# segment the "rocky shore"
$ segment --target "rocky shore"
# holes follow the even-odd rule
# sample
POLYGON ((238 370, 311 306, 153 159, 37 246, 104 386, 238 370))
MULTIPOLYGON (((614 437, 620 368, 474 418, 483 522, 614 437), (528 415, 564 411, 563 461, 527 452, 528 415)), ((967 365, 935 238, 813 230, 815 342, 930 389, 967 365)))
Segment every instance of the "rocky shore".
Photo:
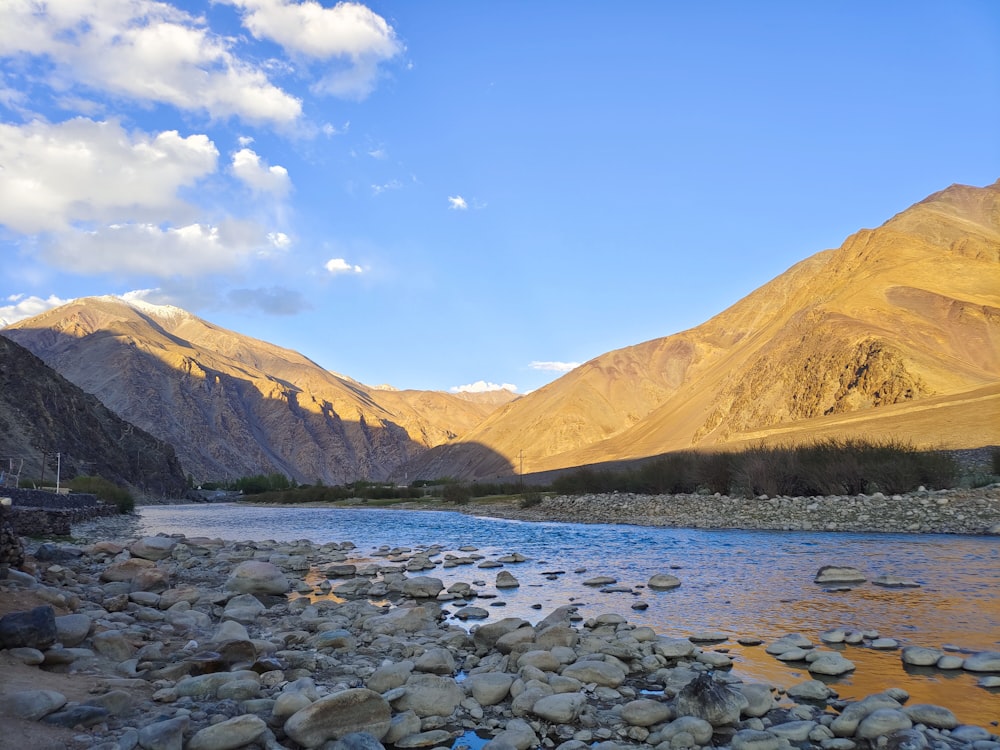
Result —
MULTIPOLYGON (((815 643, 796 633, 764 644, 749 635, 739 643, 801 666, 810 676, 785 690, 740 678, 724 637, 710 632, 669 639, 612 611, 583 620, 571 606, 540 614, 535 624, 514 617, 473 625, 485 615, 469 582, 445 587, 433 569, 467 560, 499 564, 495 587, 516 585, 517 553, 489 562, 471 548, 447 552, 438 547, 360 553, 352 543, 248 542, 161 536, 128 539, 133 520, 123 517, 92 522, 78 531, 79 543, 30 545, 24 570, 8 569, 0 581, 0 711, 3 728, 0 747, 170 750, 450 748, 597 750, 726 747, 741 750, 891 748, 1000 750, 996 727, 962 725, 947 707, 910 703, 904 691, 893 689, 854 702, 838 700, 835 679, 856 668, 835 646, 864 639, 865 633, 828 632, 815 643)), ((930 664, 980 675, 982 690, 1000 684, 1000 653, 945 654, 932 649, 903 649, 903 662, 930 664)), ((627 508, 633 519, 674 519, 649 498, 627 508)), ((970 513, 962 497, 929 495, 931 510, 955 505, 949 524, 970 513)), ((627 497, 588 498, 610 516, 627 497)), ((762 523, 783 511, 769 502, 760 499, 762 523)), ((650 579, 649 587, 675 585, 667 571, 650 579)), ((548 501, 530 512, 553 513, 548 501)), ((568 514, 571 498, 554 505, 568 514)))
POLYGON ((529 506, 471 503, 457 509, 472 514, 532 521, 559 521, 581 523, 615 523, 682 528, 893 533, 1000 534, 1000 483, 979 488, 925 491, 888 496, 882 494, 815 497, 767 497, 745 498, 722 495, 682 494, 652 496, 621 493, 594 495, 544 497, 537 505, 529 506))

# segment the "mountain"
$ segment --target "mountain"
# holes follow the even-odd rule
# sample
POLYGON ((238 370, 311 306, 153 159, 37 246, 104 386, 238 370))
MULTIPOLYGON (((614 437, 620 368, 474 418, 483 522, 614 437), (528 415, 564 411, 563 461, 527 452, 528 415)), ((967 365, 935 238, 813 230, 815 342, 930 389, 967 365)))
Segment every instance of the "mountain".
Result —
MULTIPOLYGON (((185 470, 200 482, 277 471, 302 482, 342 483, 360 478, 379 480, 430 447, 444 443, 471 429, 496 408, 493 397, 480 399, 446 393, 373 388, 324 369, 301 354, 218 327, 178 308, 125 301, 115 297, 83 298, 3 329, 2 334, 24 346, 85 391, 95 395, 114 412, 174 446, 185 470)), ((516 396, 506 392, 499 397, 510 400, 516 396)))
POLYGON ((860 230, 837 249, 814 254, 697 328, 600 355, 545 387, 505 406, 459 440, 424 454, 409 467, 410 476, 495 477, 514 464, 527 473, 650 456, 681 448, 737 446, 756 441, 792 442, 846 435, 902 438, 926 447, 975 447, 1000 443, 1000 184, 980 188, 955 184, 900 213, 875 230, 860 230))
POLYGON ((7 338, 0 337, 0 471, 18 473, 22 479, 45 479, 47 484, 56 484, 57 451, 62 482, 77 475, 99 475, 118 484, 128 484, 154 495, 175 497, 184 491, 186 480, 172 447, 117 417, 96 398, 69 382, 30 352, 7 338))

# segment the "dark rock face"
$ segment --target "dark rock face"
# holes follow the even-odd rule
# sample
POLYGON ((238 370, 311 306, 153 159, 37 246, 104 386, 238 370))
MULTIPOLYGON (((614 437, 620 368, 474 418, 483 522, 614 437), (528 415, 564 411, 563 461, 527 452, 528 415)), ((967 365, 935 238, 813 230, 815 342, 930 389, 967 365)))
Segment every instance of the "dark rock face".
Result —
POLYGON ((24 549, 20 538, 15 532, 8 519, 8 512, 4 506, 0 506, 0 565, 7 565, 18 569, 24 564, 24 549))
POLYGON ((44 605, 27 611, 11 613, 0 618, 0 647, 6 648, 27 647, 44 649, 56 642, 57 634, 54 609, 50 606, 44 605))

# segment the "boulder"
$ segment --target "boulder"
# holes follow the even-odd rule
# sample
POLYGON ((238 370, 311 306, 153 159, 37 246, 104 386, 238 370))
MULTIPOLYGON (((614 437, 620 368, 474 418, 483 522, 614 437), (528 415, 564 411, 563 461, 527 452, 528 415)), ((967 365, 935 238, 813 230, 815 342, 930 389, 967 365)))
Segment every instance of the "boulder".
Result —
POLYGON ((365 732, 380 740, 388 731, 392 713, 388 702, 379 694, 365 688, 352 688, 323 697, 292 715, 284 724, 284 731, 295 742, 307 748, 318 747, 329 740, 338 739, 354 732, 365 732))
POLYGON ((519 583, 514 575, 508 571, 502 570, 496 575, 495 586, 499 589, 507 589, 519 587, 519 583))
POLYGON ((514 675, 500 672, 487 672, 470 675, 464 683, 472 696, 481 706, 490 706, 495 705, 505 700, 514 681, 514 675))
POLYGON ((393 708, 398 711, 411 710, 420 717, 437 716, 449 716, 465 697, 464 691, 452 678, 424 673, 415 673, 410 676, 403 687, 404 694, 393 702, 393 708))
POLYGON ((662 573, 653 575, 648 581, 647 585, 650 589, 659 590, 667 590, 679 587, 681 584, 681 580, 671 574, 662 573))
POLYGON ((586 697, 580 693, 560 693, 543 697, 535 701, 530 712, 547 721, 560 724, 566 724, 574 722, 587 702, 586 697))
POLYGON ((56 642, 57 632, 55 613, 53 608, 47 604, 29 610, 9 613, 0 618, 0 648, 12 648, 23 647, 36 648, 42 650, 56 642))
POLYGON ((608 662, 591 660, 583 660, 572 663, 563 669, 562 676, 572 678, 586 684, 591 683, 606 687, 617 688, 625 681, 626 675, 624 671, 616 665, 608 662))
POLYGON ((818 654, 817 658, 809 663, 808 669, 809 673, 830 676, 838 676, 854 670, 857 666, 837 652, 823 652, 818 654))
POLYGON ((129 551, 133 557, 156 561, 162 560, 170 557, 177 544, 177 540, 172 538, 159 536, 144 537, 128 547, 129 551))
POLYGON ((227 590, 243 594, 284 595, 290 590, 290 584, 283 571, 272 563, 259 560, 248 560, 236 566, 225 584, 227 590))
POLYGON ((249 714, 234 717, 204 728, 198 731, 188 742, 185 750, 234 750, 253 743, 267 731, 267 724, 259 716, 249 714))
POLYGON ((864 583, 867 579, 864 573, 856 568, 844 566, 837 566, 830 565, 821 567, 814 578, 814 582, 820 584, 843 584, 864 583))
POLYGON ((647 727, 662 723, 672 718, 673 712, 669 705, 663 702, 651 699, 637 699, 624 704, 621 708, 621 718, 631 726, 647 727))
POLYGON ((901 710, 896 708, 881 708, 873 711, 860 721, 855 734, 857 738, 872 740, 896 731, 910 729, 913 721, 901 710))
POLYGON ((437 578, 426 576, 416 576, 405 580, 403 584, 402 593, 406 596, 412 598, 435 598, 444 588, 443 582, 437 578))
POLYGON ((67 700, 63 694, 52 690, 31 690, 14 693, 6 697, 3 708, 5 713, 11 716, 32 721, 36 721, 60 709, 66 704, 67 700))
POLYGON ((1000 652, 992 651, 987 651, 974 654, 965 658, 963 668, 968 671, 975 672, 1000 672, 1000 652))
POLYGON ((739 722, 742 712, 748 706, 748 701, 739 690, 731 686, 715 681, 710 673, 703 673, 688 684, 677 694, 675 701, 675 709, 680 716, 693 716, 705 720, 714 727, 735 724, 739 722))

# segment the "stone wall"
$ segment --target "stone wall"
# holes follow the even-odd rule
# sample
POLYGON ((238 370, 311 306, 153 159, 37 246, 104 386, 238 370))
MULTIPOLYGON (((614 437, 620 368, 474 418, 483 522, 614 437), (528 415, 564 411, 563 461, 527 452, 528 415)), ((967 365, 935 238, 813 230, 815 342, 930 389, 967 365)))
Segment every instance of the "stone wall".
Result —
POLYGON ((102 502, 95 495, 85 493, 61 494, 39 490, 5 488, 0 491, 0 496, 11 498, 12 504, 5 512, 5 519, 18 536, 70 536, 72 524, 95 517, 115 515, 118 511, 116 506, 102 502))

